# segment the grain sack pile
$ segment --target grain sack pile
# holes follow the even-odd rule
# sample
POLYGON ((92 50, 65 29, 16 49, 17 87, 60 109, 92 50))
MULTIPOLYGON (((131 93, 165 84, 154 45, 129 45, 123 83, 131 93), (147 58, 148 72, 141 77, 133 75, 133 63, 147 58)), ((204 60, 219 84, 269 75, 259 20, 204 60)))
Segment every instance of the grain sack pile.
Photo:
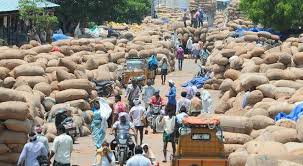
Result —
POLYGON ((34 110, 30 110, 35 108, 30 107, 30 103, 27 102, 29 96, 24 96, 21 91, 14 90, 6 88, 0 88, 0 96, 1 94, 0 101, 0 165, 16 165, 21 151, 24 145, 28 139, 28 135, 32 130, 33 124, 35 120, 34 110))

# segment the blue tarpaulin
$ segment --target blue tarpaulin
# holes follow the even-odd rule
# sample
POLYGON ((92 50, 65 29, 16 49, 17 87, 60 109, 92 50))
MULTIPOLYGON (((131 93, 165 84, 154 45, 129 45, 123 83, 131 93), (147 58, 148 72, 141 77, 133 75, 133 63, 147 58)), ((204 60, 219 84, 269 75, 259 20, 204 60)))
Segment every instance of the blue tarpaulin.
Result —
POLYGON ((69 39, 72 38, 63 34, 53 34, 52 39, 53 42, 61 40, 69 39))
POLYGON ((205 82, 206 81, 210 78, 207 76, 203 76, 205 77, 195 77, 191 80, 182 84, 182 87, 195 86, 199 89, 202 88, 205 82))
POLYGON ((234 33, 235 37, 239 37, 244 36, 244 32, 248 31, 257 32, 266 31, 264 32, 269 32, 269 33, 277 35, 281 37, 283 36, 280 32, 274 31, 274 30, 270 28, 264 29, 266 28, 259 28, 255 27, 253 28, 236 28, 238 29, 234 31, 234 33))
POLYGON ((277 116, 276 114, 275 121, 277 121, 281 119, 289 119, 295 121, 297 121, 300 117, 301 116, 303 115, 303 102, 302 102, 293 109, 290 114, 287 115, 286 113, 282 112, 280 112, 277 116))

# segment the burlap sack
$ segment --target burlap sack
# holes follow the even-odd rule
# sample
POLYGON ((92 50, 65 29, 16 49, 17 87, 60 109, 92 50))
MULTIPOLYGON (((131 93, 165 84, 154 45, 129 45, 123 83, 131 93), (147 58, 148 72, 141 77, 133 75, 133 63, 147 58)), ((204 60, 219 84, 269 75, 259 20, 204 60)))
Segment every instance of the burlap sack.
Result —
POLYGON ((224 92, 229 90, 232 86, 233 82, 233 80, 229 79, 225 79, 221 84, 219 88, 220 90, 224 92))
MULTIPOLYGON (((0 162, 2 162, 16 165, 16 164, 18 161, 20 154, 21 153, 5 153, 7 154, 0 155, 0 162)), ((5 166, 7 166, 6 164, 5 166)))
POLYGON ((224 77, 227 78, 228 78, 234 81, 235 80, 237 80, 240 76, 240 72, 236 70, 232 69, 228 69, 224 74, 224 77))
POLYGON ((11 152, 16 153, 21 153, 23 149, 24 145, 22 144, 9 144, 6 146, 8 146, 11 151, 11 152))
POLYGON ((2 52, 0 52, 0 57, 1 61, 3 59, 23 59, 25 57, 26 53, 26 51, 25 50, 13 49, 8 49, 2 52))
POLYGON ((33 51, 39 54, 40 53, 49 53, 53 47, 54 46, 47 44, 49 45, 43 45, 37 46, 31 49, 33 51))
POLYGON ((67 72, 67 71, 62 70, 58 70, 56 71, 57 81, 59 81, 60 82, 66 80, 75 79, 76 78, 75 75, 72 74, 67 72))
POLYGON ((303 88, 303 84, 301 83, 289 80, 276 80, 278 81, 274 81, 272 84, 277 87, 287 87, 296 89, 296 90, 301 88, 302 86, 303 88))
POLYGON ((7 69, 11 70, 20 65, 22 65, 28 63, 23 60, 19 59, 3 59, 1 60, 0 61, 0 66, 3 67, 7 68, 7 69))
POLYGON ((288 101, 291 103, 301 102, 303 99, 303 88, 301 88, 295 92, 288 101))
POLYGON ((247 142, 251 141, 252 139, 249 135, 238 133, 225 132, 223 133, 224 135, 224 143, 227 144, 245 144, 247 142))
POLYGON ((81 99, 85 99, 89 96, 87 92, 85 90, 79 89, 66 89, 68 90, 64 90, 59 92, 55 94, 55 99, 57 103, 63 103, 67 101, 69 101, 81 99))
POLYGON ((223 49, 221 52, 222 56, 225 57, 229 58, 235 55, 236 51, 232 49, 223 49))
POLYGON ((27 140, 28 138, 26 133, 19 132, 15 132, 7 130, 6 130, 0 133, 0 142, 6 144, 23 144, 27 143, 27 140))
POLYGON ((4 120, 9 119, 25 120, 27 118, 29 111, 28 113, 28 108, 29 108, 28 104, 23 102, 17 101, 6 101, 8 102, 4 102, 0 103, 0 119, 4 120))
POLYGON ((298 138, 300 141, 303 141, 303 116, 301 116, 297 122, 296 127, 298 138))
POLYGON ((253 124, 253 129, 257 130, 266 128, 268 126, 276 124, 274 123, 276 122, 272 119, 266 116, 260 115, 256 115, 249 118, 252 122, 253 124))
POLYGON ((86 79, 70 79, 72 80, 67 80, 63 81, 58 84, 59 90, 74 89, 82 89, 88 91, 86 92, 90 92, 94 87, 92 83, 86 79))
POLYGON ((67 102, 67 104, 68 104, 72 107, 78 108, 82 110, 90 110, 90 108, 91 108, 89 103, 85 100, 81 99, 77 100, 75 100, 67 102))
POLYGON ((244 73, 246 74, 241 74, 239 80, 240 78, 241 87, 246 90, 248 90, 254 87, 260 86, 260 85, 268 83, 269 81, 265 75, 257 73, 244 73))
POLYGON ((228 160, 230 166, 245 166, 245 165, 248 155, 247 151, 237 151, 239 152, 234 152, 229 155, 228 160))
POLYGON ((303 52, 300 52, 293 55, 293 60, 296 65, 302 65, 303 63, 302 64, 303 58, 303 52))
POLYGON ((224 131, 231 132, 241 133, 246 134, 250 134, 250 133, 252 130, 253 125, 249 118, 244 117, 228 116, 223 115, 219 117, 220 123, 221 121, 221 126, 224 131))
POLYGON ((274 118, 278 113, 283 112, 287 114, 289 114, 295 106, 294 104, 290 104, 286 102, 279 102, 277 103, 276 103, 270 106, 268 109, 269 116, 272 118, 274 118))
POLYGON ((47 78, 46 78, 42 76, 21 76, 16 79, 16 84, 20 84, 21 85, 22 83, 26 83, 27 84, 32 88, 34 88, 35 85, 42 82, 47 83, 48 83, 48 82, 47 78))
POLYGON ((280 155, 287 154, 287 150, 285 146, 282 143, 269 141, 251 141, 243 145, 249 154, 270 155, 280 155))
POLYGON ((44 95, 49 96, 52 91, 52 88, 50 84, 43 82, 41 83, 39 83, 34 86, 33 90, 36 90, 42 92, 44 95))
POLYGON ((238 149, 242 149, 244 146, 240 144, 224 144, 224 153, 226 157, 227 157, 232 153, 238 150, 238 149))
POLYGON ((249 93, 248 94, 246 97, 246 101, 248 105, 253 105, 261 101, 262 101, 263 97, 264 97, 262 92, 259 90, 255 90, 249 93))
POLYGON ((254 108, 250 110, 245 113, 244 116, 249 118, 256 115, 260 115, 267 116, 268 118, 269 115, 267 110, 262 108, 254 108))
POLYGON ((5 88, 1 88, 0 86, 0 102, 13 101, 21 101, 25 102, 26 101, 25 97, 21 95, 18 91, 10 89, 5 88))
POLYGON ((4 123, 7 129, 13 131, 26 133, 30 133, 33 125, 31 121, 27 119, 23 121, 21 121, 13 119, 9 119, 4 122, 4 123))
POLYGON ((286 119, 281 119, 277 121, 276 120, 275 125, 278 126, 287 128, 291 128, 296 129, 296 122, 292 120, 286 119))
POLYGON ((73 73, 76 68, 77 68, 77 64, 71 60, 64 58, 60 59, 59 60, 59 66, 63 66, 67 68, 68 70, 69 68, 69 71, 73 73))
POLYGON ((291 97, 296 91, 294 88, 284 87, 278 87, 274 89, 274 93, 275 99, 279 99, 280 98, 285 99, 286 97, 286 99, 291 97))
POLYGON ((276 87, 274 85, 270 84, 264 84, 262 85, 261 85, 257 87, 256 88, 256 89, 261 91, 264 97, 273 98, 274 98, 274 90, 276 87))

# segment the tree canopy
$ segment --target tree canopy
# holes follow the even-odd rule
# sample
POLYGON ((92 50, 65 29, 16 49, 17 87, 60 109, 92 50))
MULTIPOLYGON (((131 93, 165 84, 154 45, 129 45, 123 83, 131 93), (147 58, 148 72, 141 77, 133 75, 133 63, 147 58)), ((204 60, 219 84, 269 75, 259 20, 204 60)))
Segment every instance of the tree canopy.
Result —
POLYGON ((72 31, 73 29, 67 29, 70 28, 74 28, 78 22, 84 23, 91 22, 95 22, 98 24, 102 23, 105 21, 128 22, 126 23, 135 22, 140 22, 144 16, 150 13, 150 0, 50 0, 53 2, 60 5, 60 7, 56 9, 56 13, 60 21, 64 26, 66 31, 72 31))
POLYGON ((298 29, 298 27, 303 25, 303 5, 302 0, 240 0, 240 7, 254 23, 260 24, 267 28, 272 28, 276 30, 282 31, 286 31, 290 29, 298 29))

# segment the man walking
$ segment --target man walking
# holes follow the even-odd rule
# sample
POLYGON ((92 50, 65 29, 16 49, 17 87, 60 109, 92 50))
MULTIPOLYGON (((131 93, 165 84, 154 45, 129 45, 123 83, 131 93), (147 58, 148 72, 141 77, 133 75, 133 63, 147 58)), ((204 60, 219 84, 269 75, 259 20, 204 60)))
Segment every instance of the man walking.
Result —
POLYGON ((58 128, 58 132, 59 136, 57 136, 54 140, 53 145, 53 149, 51 150, 50 159, 53 157, 54 157, 54 166, 70 166, 71 164, 71 155, 73 148, 73 142, 72 138, 68 135, 66 133, 65 128, 63 125, 59 125, 58 128))
POLYGON ((131 82, 132 82, 132 84, 128 86, 126 94, 126 96, 128 99, 129 104, 129 108, 132 108, 134 105, 133 100, 140 97, 140 92, 141 92, 140 88, 137 84, 137 81, 133 79, 131 82))
POLYGON ((168 94, 165 96, 168 97, 168 100, 166 108, 166 112, 173 112, 175 115, 176 109, 176 102, 177 104, 176 97, 176 89, 174 81, 170 80, 169 81, 169 85, 170 89, 168 94))
POLYGON ((135 106, 131 108, 129 115, 130 115, 131 121, 134 124, 136 131, 137 134, 139 130, 140 136, 140 145, 142 145, 143 137, 143 132, 145 124, 143 123, 145 116, 145 108, 141 105, 140 104, 140 100, 135 98, 133 102, 135 106))
POLYGON ((140 145, 136 146, 134 151, 135 155, 128 160, 126 164, 126 166, 152 166, 151 161, 147 158, 143 156, 143 149, 140 145))
POLYGON ((181 44, 177 50, 176 57, 178 61, 178 68, 181 72, 182 70, 184 58, 184 51, 182 47, 181 48, 181 44))

